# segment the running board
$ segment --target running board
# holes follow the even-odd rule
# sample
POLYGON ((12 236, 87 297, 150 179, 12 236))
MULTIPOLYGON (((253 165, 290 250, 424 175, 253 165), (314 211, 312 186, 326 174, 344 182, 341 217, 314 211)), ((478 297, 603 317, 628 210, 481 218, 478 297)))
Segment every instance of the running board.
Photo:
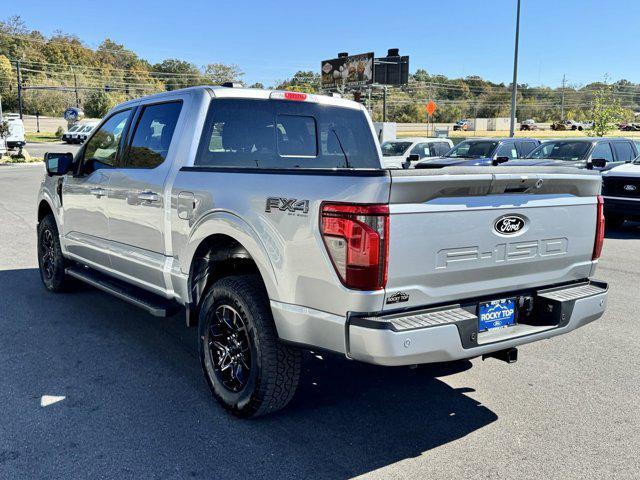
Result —
POLYGON ((111 294, 118 298, 130 303, 145 310, 152 315, 158 317, 168 317, 174 315, 179 309, 178 304, 167 299, 137 287, 128 284, 89 268, 78 266, 74 266, 65 269, 66 274, 90 285, 98 289, 111 294))

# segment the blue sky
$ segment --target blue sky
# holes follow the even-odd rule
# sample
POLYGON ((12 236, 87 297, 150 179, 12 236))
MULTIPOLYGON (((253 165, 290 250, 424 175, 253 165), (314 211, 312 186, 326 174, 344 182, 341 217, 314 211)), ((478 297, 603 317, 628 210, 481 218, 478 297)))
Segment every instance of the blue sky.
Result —
MULTIPOLYGON (((93 48, 107 36, 122 43, 153 63, 173 56, 200 65, 217 62, 238 64, 245 73, 245 80, 269 85, 300 70, 319 70, 320 60, 335 57, 338 52, 360 53, 372 51, 381 56, 394 46, 410 56, 411 72, 419 68, 453 77, 479 75, 493 81, 509 83, 512 75, 516 0, 439 0, 357 1, 353 0, 291 1, 218 1, 111 0, 100 2, 68 2, 48 0, 13 2, 3 8, 3 15, 21 15, 30 28, 37 29, 48 35, 59 29, 77 35, 93 48)), ((640 83, 640 65, 638 57, 640 2, 636 0, 522 0, 519 82, 534 85, 558 86, 566 73, 569 84, 581 84, 604 79, 606 74, 613 80, 623 78, 640 83)))

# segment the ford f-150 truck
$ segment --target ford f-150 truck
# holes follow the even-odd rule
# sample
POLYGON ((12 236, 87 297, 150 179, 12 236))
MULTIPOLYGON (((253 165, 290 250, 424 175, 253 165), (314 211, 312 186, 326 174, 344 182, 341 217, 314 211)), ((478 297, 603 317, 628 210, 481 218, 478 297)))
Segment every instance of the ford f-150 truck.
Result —
POLYGON ((222 87, 194 87, 133 100, 114 107, 76 154, 46 154, 46 173, 38 197, 38 258, 42 281, 50 292, 69 290, 78 279, 163 317, 184 310, 187 325, 197 327, 199 353, 205 377, 217 401, 239 417, 258 416, 284 407, 292 398, 300 377, 302 350, 338 352, 350 359, 391 367, 489 356, 514 362, 517 346, 569 332, 600 317, 606 308, 607 284, 591 279, 602 247, 604 227, 599 175, 560 167, 452 167, 434 170, 384 170, 372 122, 362 105, 339 98, 301 93, 222 87))

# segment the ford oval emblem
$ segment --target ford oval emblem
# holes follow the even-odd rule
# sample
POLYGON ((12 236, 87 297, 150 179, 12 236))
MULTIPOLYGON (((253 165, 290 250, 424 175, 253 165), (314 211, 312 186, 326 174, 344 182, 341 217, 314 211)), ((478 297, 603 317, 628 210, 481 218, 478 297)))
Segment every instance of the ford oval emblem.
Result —
POLYGON ((629 185, 624 185, 624 187, 623 187, 625 191, 634 191, 638 188, 634 185, 627 184, 629 185))
POLYGON ((525 220, 521 216, 515 215, 508 215, 500 218, 495 222, 494 227, 496 232, 502 235, 514 235, 521 231, 525 225, 525 220))

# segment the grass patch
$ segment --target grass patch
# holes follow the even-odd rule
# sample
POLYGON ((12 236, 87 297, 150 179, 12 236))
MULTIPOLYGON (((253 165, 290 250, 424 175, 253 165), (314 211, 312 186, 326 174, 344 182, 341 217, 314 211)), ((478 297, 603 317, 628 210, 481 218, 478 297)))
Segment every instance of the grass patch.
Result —
POLYGON ((39 133, 26 133, 25 136, 27 142, 34 143, 42 143, 55 142, 61 139, 55 135, 57 134, 50 132, 41 132, 39 133))

